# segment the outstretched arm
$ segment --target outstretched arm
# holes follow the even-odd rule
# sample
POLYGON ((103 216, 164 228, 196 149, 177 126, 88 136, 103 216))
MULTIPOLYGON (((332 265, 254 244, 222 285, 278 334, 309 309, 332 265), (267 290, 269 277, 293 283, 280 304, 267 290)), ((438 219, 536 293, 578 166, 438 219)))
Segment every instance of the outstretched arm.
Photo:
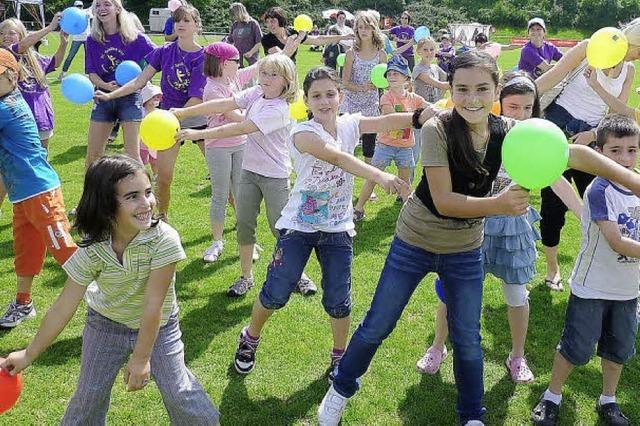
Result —
POLYGON ((142 89, 152 78, 157 72, 155 68, 148 64, 139 76, 136 79, 129 82, 123 86, 109 93, 98 91, 95 93, 94 98, 99 101, 106 101, 126 96, 142 89))
POLYGON ((632 191, 635 195, 640 196, 640 175, 620 165, 614 161, 586 146, 571 144, 569 147, 569 167, 595 175, 600 176, 608 180, 618 183, 632 191))
POLYGON ((18 49, 17 53, 22 54, 26 52, 28 48, 33 46, 48 34, 53 31, 58 27, 62 14, 61 12, 57 12, 48 26, 45 27, 38 31, 30 33, 21 40, 18 44, 18 49))
POLYGON ((229 123, 218 127, 201 130, 186 129, 179 131, 176 135, 176 141, 180 142, 186 140, 218 139, 230 138, 231 137, 245 135, 259 131, 258 127, 250 120, 245 120, 241 122, 229 123))
POLYGON ((178 119, 182 119, 193 116, 198 116, 219 113, 223 113, 240 108, 233 97, 229 98, 225 98, 215 99, 195 105, 183 108, 175 108, 170 110, 178 119))

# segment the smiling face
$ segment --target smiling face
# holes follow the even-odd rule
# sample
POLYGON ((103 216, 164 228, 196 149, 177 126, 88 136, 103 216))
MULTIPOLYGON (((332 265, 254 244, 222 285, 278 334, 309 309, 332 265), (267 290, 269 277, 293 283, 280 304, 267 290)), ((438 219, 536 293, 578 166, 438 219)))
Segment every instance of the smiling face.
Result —
POLYGON ((266 25, 268 30, 273 33, 273 32, 277 31, 280 27, 278 19, 274 17, 267 17, 265 20, 266 25))
POLYGON ((528 31, 529 39, 536 47, 542 46, 545 34, 543 27, 537 24, 534 24, 530 26, 528 31))
POLYGON ((133 174, 121 179, 116 185, 116 198, 118 205, 115 217, 115 230, 122 235, 134 235, 141 231, 151 227, 156 200, 153 194, 150 181, 147 175, 142 169, 133 174))
POLYGON ((409 78, 400 72, 393 70, 389 70, 386 74, 386 78, 389 84, 389 87, 393 89, 404 89, 405 86, 409 78))
POLYGON ((305 103, 314 116, 315 121, 322 123, 330 122, 331 120, 335 120, 339 112, 339 106, 342 98, 342 94, 339 90, 335 82, 326 77, 313 82, 304 98, 305 103))
POLYGON ((472 67, 468 68, 460 68, 455 71, 452 82, 452 100, 455 106, 456 111, 461 115, 470 126, 477 125, 486 124, 488 116, 492 108, 494 100, 498 98, 499 90, 492 77, 491 73, 485 69, 477 67, 472 67))
POLYGON ((0 35, 2 42, 2 47, 6 48, 10 48, 14 44, 19 43, 21 36, 19 29, 13 24, 9 21, 6 22, 0 30, 0 35))
POLYGON ((112 0, 96 0, 94 7, 94 13, 98 20, 103 24, 116 21, 117 17, 121 10, 121 6, 112 0))
POLYGON ((638 135, 620 137, 616 137, 612 135, 608 137, 606 142, 602 148, 596 148, 604 155, 627 169, 632 169, 636 167, 638 158, 638 135))
POLYGON ((531 118, 532 116, 535 97, 534 93, 530 93, 526 94, 514 94, 503 97, 501 104, 502 115, 506 117, 518 120, 523 120, 531 118))

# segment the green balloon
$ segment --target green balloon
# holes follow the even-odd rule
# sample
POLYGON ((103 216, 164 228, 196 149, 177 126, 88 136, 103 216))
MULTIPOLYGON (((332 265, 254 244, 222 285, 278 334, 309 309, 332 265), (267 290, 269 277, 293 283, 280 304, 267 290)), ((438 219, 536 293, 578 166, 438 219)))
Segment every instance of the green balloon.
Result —
POLYGON ((387 63, 380 63, 382 64, 375 65, 371 72, 371 81, 374 86, 380 89, 384 89, 388 87, 389 83, 385 77, 385 75, 387 68, 387 63))
POLYGON ((540 189, 548 186, 555 182, 567 168, 569 156, 569 149, 566 136, 560 128, 550 121, 537 118, 533 118, 519 122, 507 133, 502 146, 502 160, 504 168, 511 178, 520 186, 527 189, 540 189))
POLYGON ((336 61, 338 66, 343 67, 345 62, 346 54, 344 53, 342 53, 338 55, 336 61))

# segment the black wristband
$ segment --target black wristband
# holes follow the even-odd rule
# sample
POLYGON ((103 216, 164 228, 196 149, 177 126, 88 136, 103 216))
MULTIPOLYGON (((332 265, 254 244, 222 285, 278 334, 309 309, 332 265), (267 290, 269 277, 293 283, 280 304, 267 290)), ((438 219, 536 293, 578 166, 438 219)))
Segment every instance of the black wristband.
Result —
POLYGON ((421 114, 424 110, 424 108, 417 108, 413 113, 412 120, 412 124, 415 129, 421 129, 422 125, 419 121, 420 116, 421 114))

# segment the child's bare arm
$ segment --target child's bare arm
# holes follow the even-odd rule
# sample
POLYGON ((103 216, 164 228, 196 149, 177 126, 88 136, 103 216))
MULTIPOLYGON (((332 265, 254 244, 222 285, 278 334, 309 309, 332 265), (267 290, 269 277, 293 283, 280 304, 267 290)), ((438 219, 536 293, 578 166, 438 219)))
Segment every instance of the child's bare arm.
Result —
POLYGON ((640 242, 634 240, 630 238, 622 236, 618 224, 612 221, 608 221, 596 221, 596 223, 599 227, 612 250, 624 256, 638 258, 640 258, 640 242))

